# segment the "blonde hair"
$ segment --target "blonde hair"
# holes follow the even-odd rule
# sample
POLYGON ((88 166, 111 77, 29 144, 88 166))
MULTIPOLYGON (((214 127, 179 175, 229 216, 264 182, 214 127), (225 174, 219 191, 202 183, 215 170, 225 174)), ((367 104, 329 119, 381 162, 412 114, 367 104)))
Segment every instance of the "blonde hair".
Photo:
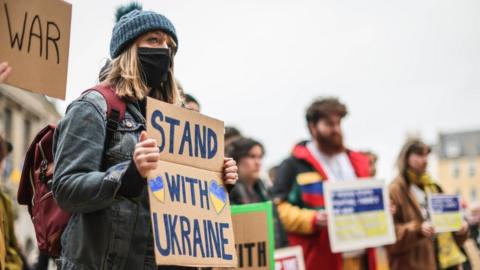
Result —
MULTIPOLYGON (((148 95, 150 89, 143 80, 139 67, 138 55, 137 54, 138 46, 136 42, 134 42, 119 55, 119 56, 112 60, 111 66, 104 71, 102 75, 105 79, 101 82, 109 84, 115 89, 118 96, 128 99, 137 100, 141 100, 148 95)), ((182 98, 174 78, 174 65, 173 63, 174 53, 171 54, 172 64, 169 68, 167 81, 162 84, 162 88, 160 91, 156 91, 157 95, 155 98, 171 104, 181 105, 182 101, 182 98)), ((176 51, 176 45, 172 38, 166 34, 167 42, 172 51, 176 51)))

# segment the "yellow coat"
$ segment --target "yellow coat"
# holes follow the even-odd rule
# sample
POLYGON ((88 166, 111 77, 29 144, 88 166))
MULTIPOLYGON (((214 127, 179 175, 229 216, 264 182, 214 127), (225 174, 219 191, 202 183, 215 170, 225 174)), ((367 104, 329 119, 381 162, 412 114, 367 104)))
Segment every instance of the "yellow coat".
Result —
POLYGON ((23 263, 19 254, 17 241, 14 232, 14 228, 13 224, 14 218, 12 203, 10 199, 0 190, 0 214, 1 212, 0 221, 0 270, 21 270, 23 266, 23 263))

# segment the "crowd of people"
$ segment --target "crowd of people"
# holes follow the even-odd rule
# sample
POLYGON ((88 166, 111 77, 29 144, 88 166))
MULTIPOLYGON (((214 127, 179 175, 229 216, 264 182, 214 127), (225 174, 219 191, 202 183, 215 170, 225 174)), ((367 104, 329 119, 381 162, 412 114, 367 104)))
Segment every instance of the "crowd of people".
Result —
MULTIPOLYGON (((118 11, 110 43, 110 62, 101 72, 100 82, 128 103, 124 117, 129 123, 122 122, 112 138, 106 138, 107 105, 103 96, 94 91, 87 92, 70 104, 63 119, 58 123, 54 141, 55 170, 51 188, 56 201, 61 208, 73 214, 62 236, 62 254, 54 261, 59 269, 188 269, 187 267, 155 265, 146 181, 146 176, 158 166, 159 152, 157 142, 149 137, 145 130, 146 96, 154 98, 199 112, 201 108, 197 99, 179 89, 174 74, 174 60, 179 42, 173 23, 164 16, 153 11, 144 11, 137 5, 131 5, 118 11)), ((275 222, 275 247, 302 246, 306 269, 349 270, 379 270, 377 247, 334 254, 330 247, 323 185, 325 181, 359 181, 375 176, 377 156, 373 153, 355 151, 344 144, 342 122, 348 113, 347 106, 336 98, 321 98, 312 102, 306 111, 305 118, 310 138, 295 145, 289 156, 280 164, 270 169, 268 179, 262 179, 263 161, 266 150, 263 144, 233 127, 226 127, 225 140, 224 183, 233 187, 229 192, 231 205, 273 201, 275 222)), ((391 270, 471 269, 468 253, 464 248, 465 241, 470 240, 479 246, 480 205, 472 205, 460 230, 452 233, 437 233, 429 220, 426 198, 428 194, 444 192, 427 171, 430 147, 420 139, 407 141, 400 151, 398 159, 398 176, 390 183, 389 192, 397 242, 385 247, 391 270)), ((13 232, 14 213, 11 200, 0 188, 0 269, 29 269, 13 232)), ((0 84, 13 70, 7 63, 0 63, 0 84)), ((2 163, 8 152, 7 142, 0 138, 0 159, 2 163)))
MULTIPOLYGON (((259 178, 261 163, 265 150, 260 142, 240 136, 227 144, 226 153, 236 159, 238 163, 239 181, 230 194, 232 204, 241 204, 273 200, 276 206, 275 212, 279 226, 276 226, 276 247, 300 245, 303 250, 307 269, 335 269, 356 270, 381 269, 377 254, 378 250, 374 248, 343 253, 333 253, 330 247, 323 189, 323 181, 343 181, 368 179, 376 174, 375 162, 378 156, 370 152, 358 152, 346 147, 343 141, 342 120, 347 114, 347 107, 335 98, 323 98, 313 102, 306 111, 306 121, 311 138, 294 146, 290 156, 279 165, 270 170, 270 181, 264 181, 259 178)), ((401 149, 398 158, 398 176, 388 185, 397 241, 393 244, 385 247, 390 270, 415 269, 472 269, 463 245, 469 236, 469 227, 472 231, 471 238, 478 247, 480 243, 478 235, 478 206, 472 206, 460 230, 452 233, 436 233, 430 221, 426 202, 428 193, 443 193, 442 188, 435 182, 427 171, 428 160, 431 149, 427 144, 418 139, 409 139, 401 149)))

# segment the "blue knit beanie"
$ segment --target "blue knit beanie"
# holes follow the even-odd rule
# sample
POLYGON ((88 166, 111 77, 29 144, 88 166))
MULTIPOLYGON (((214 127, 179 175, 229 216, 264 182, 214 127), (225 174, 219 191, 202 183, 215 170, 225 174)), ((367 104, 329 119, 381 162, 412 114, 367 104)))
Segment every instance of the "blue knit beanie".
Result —
POLYGON ((138 37, 150 31, 159 30, 163 31, 173 38, 178 48, 178 41, 175 28, 169 19, 162 15, 152 11, 143 11, 141 6, 137 3, 131 3, 130 5, 124 6, 118 8, 116 14, 116 23, 113 29, 110 45, 110 57, 113 59, 120 55, 123 50, 133 41, 138 37))

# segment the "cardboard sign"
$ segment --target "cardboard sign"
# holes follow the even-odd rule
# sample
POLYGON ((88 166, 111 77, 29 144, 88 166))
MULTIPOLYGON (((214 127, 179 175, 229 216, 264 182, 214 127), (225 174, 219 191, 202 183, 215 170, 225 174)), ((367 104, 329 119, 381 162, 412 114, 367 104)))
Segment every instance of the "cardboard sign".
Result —
POLYGON ((264 203, 258 203, 242 205, 236 205, 232 206, 232 218, 236 243, 235 243, 238 260, 238 265, 236 269, 249 270, 274 270, 274 238, 273 215, 271 202, 264 203))
MULTIPOLYGON (((155 137, 161 150, 161 160, 158 164, 158 169, 151 173, 148 178, 148 189, 152 224, 154 239, 154 251, 157 265, 171 265, 209 267, 233 267, 237 265, 237 259, 235 251, 235 245, 228 194, 223 184, 221 171, 223 166, 223 125, 220 121, 205 117, 200 114, 152 99, 147 100, 147 131, 150 137, 155 137), (215 133, 217 148, 214 155, 209 159, 205 159, 199 154, 190 156, 186 153, 191 146, 193 154, 195 136, 208 136, 208 130, 215 133), (193 131, 198 124, 200 130, 207 130, 207 132, 194 135, 188 133, 187 125, 191 125, 193 131), (171 127, 165 126, 160 122, 177 123, 171 127), (169 152, 170 146, 174 150, 169 152)), ((199 147, 199 151, 204 149, 199 147)))
POLYGON ((14 70, 4 83, 23 89, 61 99, 65 99, 67 76, 71 18, 71 5, 61 0, 0 0, 0 62, 7 61, 14 70))
POLYGON ((150 98, 148 98, 147 105, 148 109, 147 129, 150 137, 156 139, 159 144, 160 152, 162 160, 203 169, 213 171, 221 172, 224 160, 224 126, 223 122, 176 106, 150 98))
POLYGON ((394 243, 396 238, 395 236, 393 222, 389 207, 389 201, 384 182, 376 180, 358 180, 354 181, 334 181, 325 183, 326 206, 328 217, 328 229, 331 247, 333 252, 341 252, 352 251, 372 247, 376 247, 394 243))
POLYGON ((463 216, 461 210, 460 197, 456 195, 434 194, 429 194, 428 199, 429 213, 432 224, 435 229, 435 232, 439 233, 444 232, 452 232, 460 230, 462 225, 463 220, 463 216))
POLYGON ((275 250, 275 270, 305 270, 304 258, 302 248, 299 246, 295 246, 291 247, 285 248, 275 250))

